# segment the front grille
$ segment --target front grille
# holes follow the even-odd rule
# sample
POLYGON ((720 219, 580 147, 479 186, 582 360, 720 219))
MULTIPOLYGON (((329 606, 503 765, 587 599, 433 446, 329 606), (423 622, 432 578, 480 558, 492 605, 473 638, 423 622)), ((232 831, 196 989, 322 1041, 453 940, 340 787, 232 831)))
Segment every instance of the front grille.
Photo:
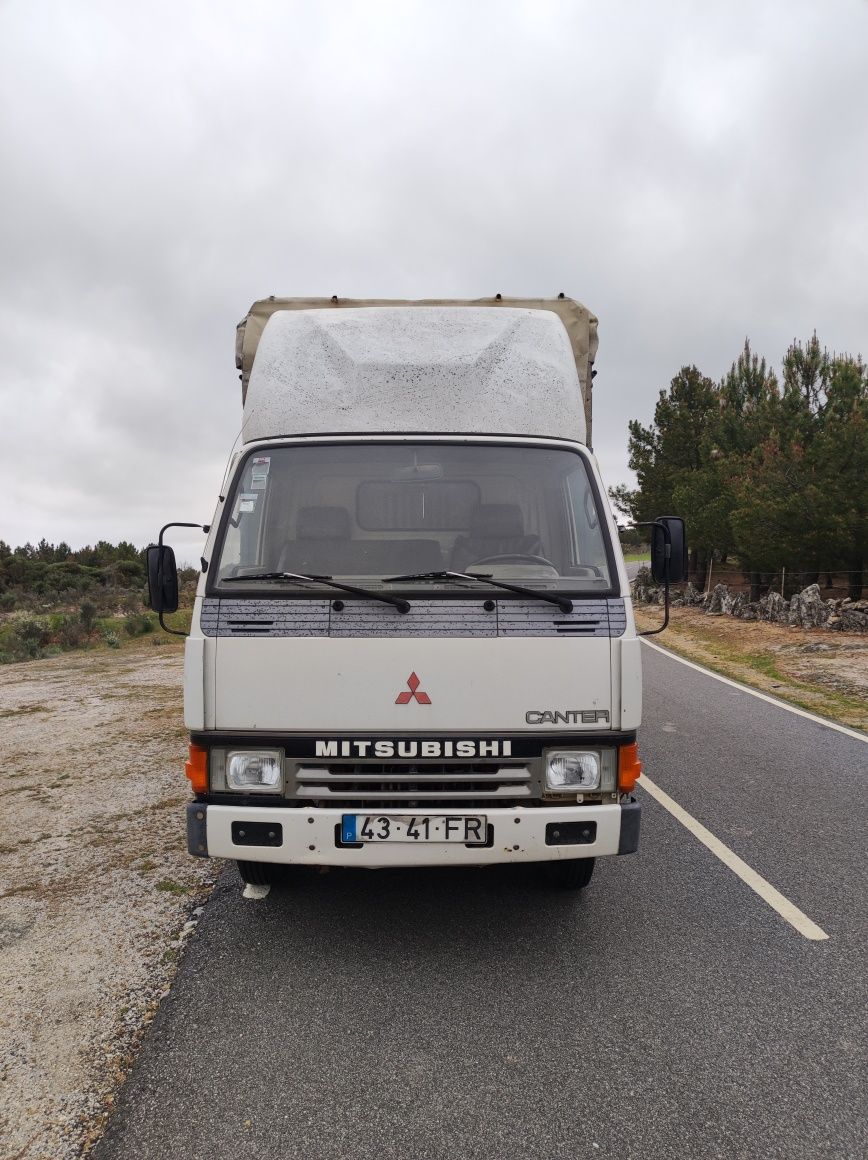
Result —
POLYGON ((513 765, 493 762, 461 765, 438 764, 410 765, 367 763, 299 766, 295 772, 295 797, 324 804, 332 802, 347 806, 378 809, 411 807, 430 809, 434 806, 468 808, 496 804, 501 807, 524 802, 532 795, 532 774, 525 764, 513 765))

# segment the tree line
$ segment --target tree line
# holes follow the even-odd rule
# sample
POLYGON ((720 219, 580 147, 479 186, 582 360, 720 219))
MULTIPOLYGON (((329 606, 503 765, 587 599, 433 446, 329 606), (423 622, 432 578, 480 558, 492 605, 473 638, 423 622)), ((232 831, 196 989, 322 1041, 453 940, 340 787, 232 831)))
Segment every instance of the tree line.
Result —
POLYGON ((123 540, 117 546, 104 541, 74 551, 65 541, 55 545, 43 539, 35 546, 29 543, 14 549, 0 539, 0 602, 12 607, 11 595, 38 597, 49 602, 68 600, 105 589, 128 589, 142 586, 146 578, 145 551, 123 540))
POLYGON ((684 366, 659 395, 652 423, 646 427, 637 420, 629 422, 629 462, 637 477, 637 488, 617 487, 609 492, 620 513, 636 523, 666 514, 682 515, 687 522, 691 575, 696 583, 704 581, 710 560, 737 560, 749 581, 754 601, 786 570, 797 588, 819 580, 821 574, 846 573, 850 598, 861 598, 868 545, 868 371, 860 356, 830 354, 814 335, 807 343, 793 342, 783 358, 781 379, 745 342, 745 348, 719 383, 692 366, 684 366))
MULTIPOLYGON (((54 605, 74 603, 84 597, 102 602, 114 600, 120 592, 143 591, 147 579, 146 550, 126 541, 115 544, 102 540, 95 545, 74 550, 65 542, 54 544, 42 538, 36 546, 30 543, 14 548, 0 539, 0 610, 10 610, 36 603, 54 605)), ((197 574, 195 569, 180 569, 181 581, 190 582, 197 574)))

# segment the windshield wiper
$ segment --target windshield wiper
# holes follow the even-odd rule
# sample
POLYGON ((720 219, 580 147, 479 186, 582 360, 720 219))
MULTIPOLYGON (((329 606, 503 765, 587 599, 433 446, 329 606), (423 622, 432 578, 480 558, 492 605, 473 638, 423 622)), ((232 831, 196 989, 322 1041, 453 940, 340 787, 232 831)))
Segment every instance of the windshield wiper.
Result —
POLYGON ((278 571, 226 578, 222 583, 265 581, 276 581, 321 584, 355 595, 393 605, 403 614, 409 613, 411 606, 409 602, 401 598, 387 594, 375 592, 333 580, 331 576, 298 574, 278 571))
POLYGON ((557 605, 563 612, 568 613, 572 612, 574 607, 573 602, 567 597, 534 590, 525 587, 494 580, 490 574, 444 571, 435 571, 388 578, 384 578, 384 582, 409 582, 429 580, 474 580, 521 595, 542 600, 557 605))

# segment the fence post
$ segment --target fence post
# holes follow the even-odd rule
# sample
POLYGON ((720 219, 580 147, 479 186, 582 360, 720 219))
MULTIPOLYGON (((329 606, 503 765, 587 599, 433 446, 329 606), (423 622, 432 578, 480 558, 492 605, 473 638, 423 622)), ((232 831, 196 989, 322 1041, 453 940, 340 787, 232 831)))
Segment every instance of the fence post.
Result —
POLYGON ((781 592, 782 599, 784 597, 785 575, 786 571, 785 567, 782 567, 781 592))
POLYGON ((712 573, 713 559, 713 552, 709 558, 709 562, 706 582, 705 591, 705 595, 708 595, 710 592, 710 585, 712 573))

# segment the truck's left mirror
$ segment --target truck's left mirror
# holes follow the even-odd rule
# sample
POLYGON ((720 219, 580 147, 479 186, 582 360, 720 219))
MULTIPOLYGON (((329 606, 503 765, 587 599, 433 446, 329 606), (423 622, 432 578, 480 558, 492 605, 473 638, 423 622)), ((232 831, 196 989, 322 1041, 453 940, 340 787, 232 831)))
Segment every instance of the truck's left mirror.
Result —
POLYGON ((688 575, 688 566, 684 519, 678 517, 666 516, 657 518, 652 526, 651 547, 651 570, 654 581, 659 584, 666 583, 680 584, 688 575))
POLYGON ((173 549, 165 545, 160 546, 150 545, 147 550, 148 586, 150 608, 159 613, 173 612, 177 610, 179 601, 177 568, 173 549))

